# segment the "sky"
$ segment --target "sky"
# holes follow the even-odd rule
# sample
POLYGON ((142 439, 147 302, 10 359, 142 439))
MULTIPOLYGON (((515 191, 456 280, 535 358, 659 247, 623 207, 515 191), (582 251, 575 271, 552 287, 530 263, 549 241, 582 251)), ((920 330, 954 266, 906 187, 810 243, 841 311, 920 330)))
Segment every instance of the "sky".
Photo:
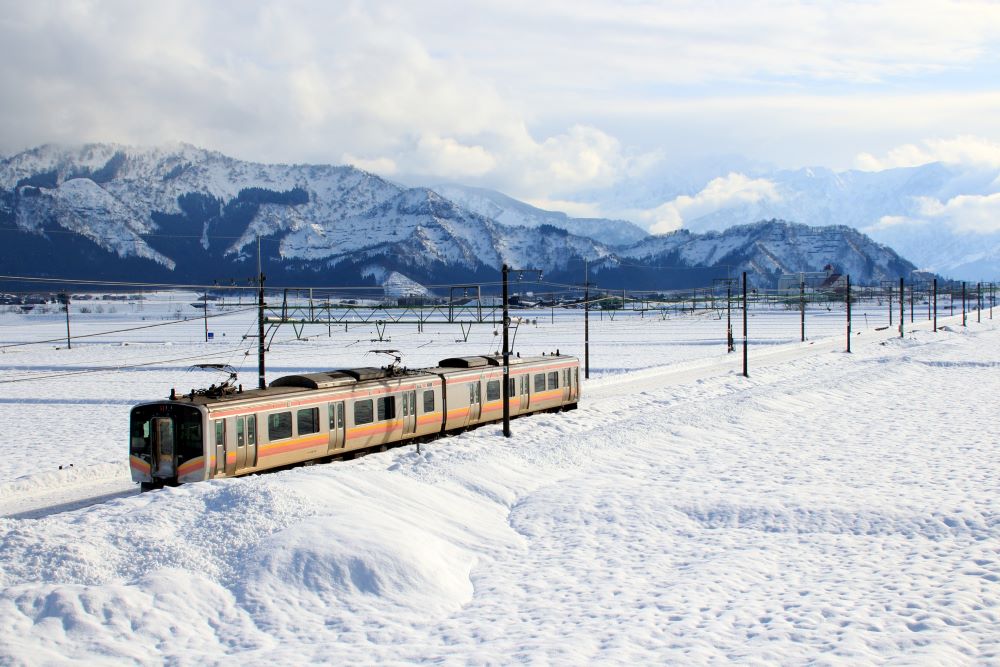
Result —
POLYGON ((993 2, 656 2, 442 1, 174 0, 167 2, 64 0, 0 0, 0 85, 5 92, 0 111, 0 155, 47 143, 115 142, 145 146, 180 141, 260 162, 350 163, 401 182, 457 182, 494 188, 530 202, 586 215, 582 194, 652 177, 659 170, 726 155, 781 168, 812 166, 874 170, 942 159, 1000 165, 1000 4, 993 2))

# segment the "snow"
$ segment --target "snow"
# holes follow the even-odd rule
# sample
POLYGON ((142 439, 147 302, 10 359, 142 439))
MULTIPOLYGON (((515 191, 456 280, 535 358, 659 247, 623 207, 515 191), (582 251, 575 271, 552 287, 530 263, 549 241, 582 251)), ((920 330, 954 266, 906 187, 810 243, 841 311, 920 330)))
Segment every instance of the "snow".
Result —
MULTIPOLYGON (((50 344, 2 348, 5 381, 76 370, 77 375, 0 384, 4 455, 0 462, 0 603, 0 662, 11 663, 492 663, 990 664, 1000 662, 1000 515, 995 465, 1000 434, 988 406, 1000 386, 1000 332, 986 312, 963 328, 957 315, 932 334, 925 319, 906 325, 906 337, 867 328, 843 354, 843 312, 810 311, 807 343, 798 343, 798 312, 756 311, 751 319, 750 378, 740 376, 741 355, 724 351, 725 318, 714 311, 683 316, 591 313, 591 373, 578 411, 515 419, 510 440, 494 424, 450 438, 348 461, 115 497, 85 507, 63 508, 61 504, 104 479, 113 493, 124 476, 128 406, 199 381, 179 359, 200 355, 241 365, 244 382, 255 374, 251 359, 242 362, 241 334, 253 325, 250 314, 237 312, 209 320, 216 337, 206 344, 201 320, 82 339, 69 351, 50 344), (81 372, 156 360, 162 363, 141 369, 81 372)), ((377 363, 365 355, 371 328, 357 322, 347 330, 313 326, 302 341, 282 329, 269 356, 269 378, 303 369, 377 363)), ((458 327, 396 325, 387 331, 412 367, 446 356, 496 349, 492 327, 475 326, 468 343, 454 343, 458 327)), ((525 310, 516 345, 526 354, 554 348, 582 356, 582 312, 525 310)), ((74 332, 95 333, 169 319, 195 295, 156 294, 108 313, 75 314, 74 332)), ((60 337, 63 315, 0 313, 0 344, 60 337)), ((855 311, 855 325, 885 326, 887 311, 874 305, 855 311)))

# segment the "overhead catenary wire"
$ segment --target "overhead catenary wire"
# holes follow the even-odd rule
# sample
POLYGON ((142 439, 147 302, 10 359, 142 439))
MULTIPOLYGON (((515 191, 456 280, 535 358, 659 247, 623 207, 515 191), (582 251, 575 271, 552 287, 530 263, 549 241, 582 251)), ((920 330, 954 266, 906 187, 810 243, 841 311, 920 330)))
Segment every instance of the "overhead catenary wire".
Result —
MULTIPOLYGON (((255 310, 256 307, 228 311, 211 315, 203 315, 193 318, 187 318, 179 320, 170 320, 144 325, 86 334, 76 334, 71 338, 75 339, 90 338, 130 332, 140 330, 188 323, 195 321, 201 322, 206 318, 213 319, 255 310)), ((65 336, 57 338, 19 342, 0 345, 0 350, 31 345, 48 344, 65 341, 65 336)))

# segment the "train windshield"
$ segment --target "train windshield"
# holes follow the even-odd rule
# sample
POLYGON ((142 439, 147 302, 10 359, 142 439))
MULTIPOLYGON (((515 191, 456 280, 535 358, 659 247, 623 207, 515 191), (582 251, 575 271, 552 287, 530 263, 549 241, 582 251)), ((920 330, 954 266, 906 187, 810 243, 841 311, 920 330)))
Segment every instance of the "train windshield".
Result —
POLYGON ((175 474, 176 467, 189 460, 203 455, 202 415, 195 407, 172 404, 155 404, 133 407, 130 419, 130 454, 151 463, 153 468, 161 476, 169 476, 175 474))

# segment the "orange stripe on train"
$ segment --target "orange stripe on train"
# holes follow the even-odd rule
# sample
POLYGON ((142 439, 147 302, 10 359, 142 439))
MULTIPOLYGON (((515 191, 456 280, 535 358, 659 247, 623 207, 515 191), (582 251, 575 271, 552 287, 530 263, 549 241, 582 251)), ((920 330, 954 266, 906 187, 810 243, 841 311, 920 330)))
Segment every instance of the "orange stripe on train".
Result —
POLYGON ((129 460, 130 468, 143 473, 149 474, 151 471, 151 465, 148 463, 137 457, 130 455, 129 460))
POLYGON ((177 474, 180 476, 186 475, 203 467, 204 465, 204 457, 196 457, 178 467, 177 474))

